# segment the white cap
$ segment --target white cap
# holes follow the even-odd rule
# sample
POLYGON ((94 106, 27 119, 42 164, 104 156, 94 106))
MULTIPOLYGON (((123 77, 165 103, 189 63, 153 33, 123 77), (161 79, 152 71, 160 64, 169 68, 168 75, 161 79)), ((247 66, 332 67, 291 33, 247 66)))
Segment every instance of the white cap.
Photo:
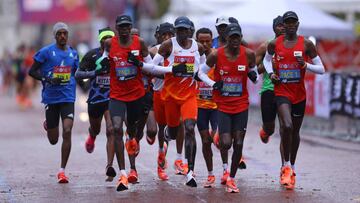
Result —
POLYGON ((216 19, 216 24, 214 25, 218 26, 224 24, 229 25, 230 24, 229 19, 229 18, 225 16, 222 16, 216 19))

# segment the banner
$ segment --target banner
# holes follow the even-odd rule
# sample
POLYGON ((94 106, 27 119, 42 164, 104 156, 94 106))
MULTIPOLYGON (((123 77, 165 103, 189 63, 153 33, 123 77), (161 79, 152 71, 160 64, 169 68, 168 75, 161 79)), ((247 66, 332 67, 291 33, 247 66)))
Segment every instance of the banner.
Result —
POLYGON ((314 107, 315 105, 314 111, 315 109, 314 115, 318 117, 327 118, 331 117, 330 116, 330 74, 328 73, 324 73, 326 74, 320 75, 317 74, 315 78, 314 93, 314 107))
POLYGON ((54 23, 60 21, 67 22, 65 23, 73 22, 71 23, 78 22, 87 22, 90 18, 90 13, 88 9, 86 0, 19 0, 20 10, 20 18, 21 22, 40 23, 54 23))
POLYGON ((307 73, 305 76, 305 80, 306 98, 306 105, 305 114, 308 115, 314 115, 315 108, 314 97, 315 75, 311 73, 307 73))
POLYGON ((330 115, 338 114, 341 115, 346 115, 344 111, 345 95, 344 97, 345 84, 345 80, 342 74, 340 73, 332 73, 330 79, 330 87, 331 91, 330 104, 330 115))
POLYGON ((359 119, 360 117, 360 75, 358 75, 353 78, 355 78, 355 82, 353 86, 353 98, 352 102, 353 108, 353 117, 359 119))

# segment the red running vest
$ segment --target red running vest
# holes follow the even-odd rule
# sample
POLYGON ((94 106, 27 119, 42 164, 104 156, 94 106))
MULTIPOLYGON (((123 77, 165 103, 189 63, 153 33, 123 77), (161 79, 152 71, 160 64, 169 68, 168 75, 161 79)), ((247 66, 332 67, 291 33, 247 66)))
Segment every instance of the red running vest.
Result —
POLYGON ((275 50, 275 62, 274 71, 280 78, 281 83, 277 85, 274 85, 274 90, 275 96, 282 96, 288 98, 292 104, 298 103, 306 99, 306 91, 304 81, 305 69, 300 66, 297 61, 295 56, 303 56, 304 60, 308 62, 308 58, 305 54, 304 36, 298 36, 297 43, 292 48, 288 48, 284 47, 284 34, 276 39, 275 50))
POLYGON ((132 43, 129 47, 124 47, 120 46, 118 37, 114 36, 111 40, 111 47, 109 55, 110 63, 110 98, 118 100, 127 102, 136 100, 145 95, 144 84, 142 78, 141 68, 133 65, 127 62, 128 56, 128 52, 132 52, 139 60, 143 61, 143 57, 140 55, 141 49, 140 41, 138 36, 132 36, 132 43))
POLYGON ((239 113, 244 111, 248 109, 249 104, 247 86, 247 74, 249 69, 247 59, 246 53, 246 49, 244 46, 240 46, 240 53, 238 57, 235 61, 229 61, 225 54, 225 47, 218 48, 218 53, 217 62, 215 67, 214 78, 215 81, 219 81, 222 80, 224 84, 221 91, 213 91, 214 100, 218 106, 218 110, 226 113, 233 114, 239 113))

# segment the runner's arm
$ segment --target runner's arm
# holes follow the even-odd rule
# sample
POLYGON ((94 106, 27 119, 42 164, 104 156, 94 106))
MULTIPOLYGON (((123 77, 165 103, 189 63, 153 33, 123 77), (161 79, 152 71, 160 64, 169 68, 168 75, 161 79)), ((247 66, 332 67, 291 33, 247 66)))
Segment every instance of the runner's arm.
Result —
POLYGON ((312 59, 312 64, 306 62, 305 65, 306 69, 314 73, 318 74, 322 74, 326 71, 325 70, 324 66, 320 58, 317 53, 315 45, 309 40, 305 40, 306 51, 305 51, 308 56, 312 59))
POLYGON ((35 60, 34 61, 34 62, 31 67, 29 71, 29 75, 35 79, 38 80, 42 81, 40 80, 42 80, 42 76, 40 72, 40 71, 42 64, 39 62, 35 60))
POLYGON ((267 43, 266 42, 262 44, 261 44, 257 50, 256 51, 256 64, 258 68, 258 73, 261 74, 264 72, 265 72, 265 70, 264 66, 263 61, 266 51, 267 47, 267 43))
POLYGON ((91 64, 91 55, 94 53, 88 52, 82 59, 79 65, 79 67, 76 71, 75 73, 75 77, 77 80, 82 79, 91 78, 95 77, 95 70, 89 71, 90 70, 95 68, 91 67, 95 65, 93 64, 91 64))
POLYGON ((263 60, 263 64, 266 71, 269 75, 273 74, 274 73, 272 64, 272 60, 273 56, 275 53, 275 44, 274 40, 272 41, 268 44, 264 59, 263 60))
POLYGON ((216 82, 212 80, 208 77, 208 72, 209 72, 211 67, 214 67, 215 63, 216 65, 217 57, 217 52, 216 50, 212 52, 211 52, 207 59, 205 63, 201 64, 200 69, 198 75, 199 78, 208 85, 212 87, 216 82))
POLYGON ((246 51, 248 63, 249 70, 247 76, 248 74, 248 78, 255 84, 258 82, 259 76, 256 64, 255 62, 256 62, 255 58, 255 54, 252 50, 248 49, 246 49, 246 51))

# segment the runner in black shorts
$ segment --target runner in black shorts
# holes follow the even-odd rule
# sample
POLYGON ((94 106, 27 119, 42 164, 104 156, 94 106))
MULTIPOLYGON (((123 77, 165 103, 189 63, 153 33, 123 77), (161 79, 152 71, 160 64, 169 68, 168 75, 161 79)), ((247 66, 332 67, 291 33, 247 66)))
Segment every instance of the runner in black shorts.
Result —
MULTIPOLYGON (((268 143, 270 137, 274 132, 275 127, 276 109, 277 111, 276 104, 274 98, 274 86, 269 77, 269 76, 265 70, 262 62, 265 55, 267 46, 269 41, 265 41, 257 50, 256 53, 256 61, 258 68, 259 74, 263 73, 263 83, 260 91, 261 97, 261 106, 262 120, 263 124, 260 130, 259 134, 261 139, 263 143, 268 143)), ((275 34, 275 38, 276 38, 284 33, 283 20, 281 16, 277 16, 273 21, 273 30, 275 34)))
POLYGON ((80 66, 75 75, 76 79, 80 79, 91 78, 91 87, 87 101, 88 105, 88 112, 90 125, 89 130, 89 134, 85 144, 86 151, 89 153, 92 153, 94 149, 96 136, 100 133, 101 127, 102 118, 104 117, 106 125, 106 129, 107 143, 106 147, 107 149, 107 160, 106 173, 107 177, 106 181, 112 181, 116 174, 116 173, 113 167, 114 151, 113 128, 108 108, 109 98, 109 81, 110 83, 109 73, 100 69, 97 69, 96 61, 102 56, 104 48, 104 42, 105 40, 114 36, 114 32, 108 27, 99 30, 98 39, 100 43, 100 47, 90 50, 83 58, 80 64, 80 66))

